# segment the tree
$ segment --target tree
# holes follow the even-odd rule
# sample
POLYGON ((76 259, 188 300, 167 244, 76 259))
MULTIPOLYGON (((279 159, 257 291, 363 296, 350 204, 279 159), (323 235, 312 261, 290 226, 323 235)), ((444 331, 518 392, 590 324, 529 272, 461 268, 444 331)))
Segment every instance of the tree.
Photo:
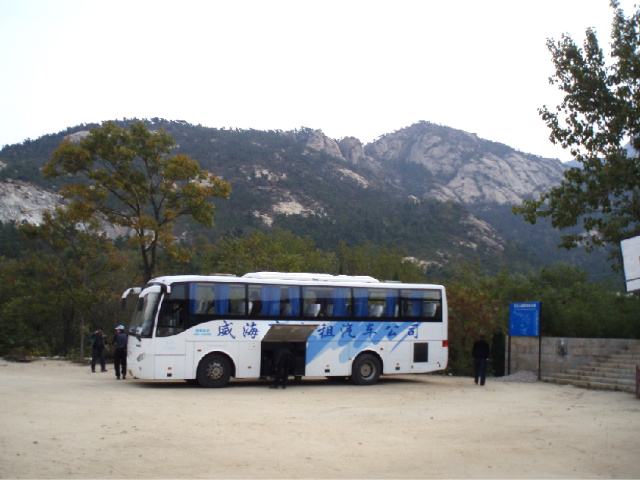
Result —
POLYGON ((525 276, 515 276, 502 272, 499 276, 488 283, 488 288, 492 295, 500 301, 502 310, 508 318, 509 303, 540 301, 542 306, 540 323, 542 336, 601 338, 637 338, 640 333, 640 320, 637 314, 640 298, 636 295, 622 295, 608 284, 591 281, 587 272, 575 266, 566 264, 558 264, 544 268, 538 273, 530 273, 525 276))
POLYGON ((564 230, 582 223, 582 230, 564 234, 559 246, 569 249, 584 245, 589 252, 595 247, 607 246, 612 248, 610 260, 618 260, 612 265, 614 269, 620 266, 619 241, 640 234, 640 128, 640 10, 626 18, 617 0, 613 0, 614 17, 612 32, 611 64, 609 66, 593 29, 587 29, 583 48, 579 48, 570 36, 563 35, 560 41, 548 40, 547 45, 552 56, 556 72, 550 79, 550 83, 558 86, 564 93, 564 101, 553 111, 545 106, 538 111, 551 131, 550 140, 568 150, 581 166, 566 170, 561 185, 535 199, 527 199, 519 206, 513 208, 514 213, 523 215, 525 220, 535 225, 537 218, 548 218, 555 229, 564 230), (624 146, 630 141, 635 150, 632 154, 624 146))
POLYGON ((378 247, 369 242, 349 248, 341 240, 338 246, 338 259, 340 263, 340 273, 348 275, 369 275, 382 281, 389 280, 410 283, 424 283, 426 270, 419 262, 410 258, 404 250, 396 248, 389 249, 385 247, 378 247))
POLYGON ((128 242, 139 249, 142 262, 143 280, 148 281, 153 275, 156 264, 157 249, 162 248, 175 257, 187 259, 190 252, 179 248, 173 235, 174 224, 180 217, 188 216, 204 226, 212 226, 216 207, 209 200, 213 197, 228 198, 231 188, 227 182, 202 169, 197 162, 185 155, 170 155, 175 145, 174 139, 162 130, 151 132, 142 121, 131 123, 128 130, 111 122, 90 131, 88 136, 76 143, 67 138, 60 145, 44 168, 43 173, 48 178, 70 175, 80 177, 78 183, 66 184, 61 189, 62 196, 69 201, 69 212, 79 220, 93 216, 116 227, 122 227, 130 236, 128 242))
MULTIPOLYGON (((21 294, 23 311, 40 311, 40 315, 32 315, 30 321, 38 320, 46 325, 52 348, 66 354, 75 339, 80 338, 79 347, 81 359, 84 351, 85 322, 90 319, 101 324, 100 318, 110 317, 97 312, 103 305, 115 303, 113 287, 116 283, 114 276, 127 264, 124 255, 116 250, 110 240, 101 232, 95 218, 81 224, 64 206, 52 212, 44 212, 41 225, 23 224, 19 230, 25 237, 38 243, 33 253, 24 263, 29 272, 29 286, 21 294)), ((35 325, 36 329, 43 327, 35 325)), ((18 314, 15 318, 19 322, 18 314)))
POLYGON ((255 232, 250 235, 235 237, 228 236, 220 240, 215 247, 202 242, 198 250, 203 258, 203 263, 209 272, 220 272, 241 275, 245 273, 265 270, 289 272, 337 273, 337 260, 334 254, 318 249, 312 239, 298 237, 287 231, 276 228, 270 233, 255 232))
POLYGON ((504 333, 504 313, 501 309, 499 301, 495 298, 488 287, 486 279, 482 278, 476 268, 471 268, 459 272, 456 279, 447 284, 447 301, 449 309, 449 362, 448 369, 456 375, 472 375, 472 347, 474 342, 482 334, 486 335, 488 340, 492 345, 492 361, 487 371, 494 374, 501 374, 501 368, 497 368, 496 353, 502 351, 502 346, 493 341, 496 334, 504 333))

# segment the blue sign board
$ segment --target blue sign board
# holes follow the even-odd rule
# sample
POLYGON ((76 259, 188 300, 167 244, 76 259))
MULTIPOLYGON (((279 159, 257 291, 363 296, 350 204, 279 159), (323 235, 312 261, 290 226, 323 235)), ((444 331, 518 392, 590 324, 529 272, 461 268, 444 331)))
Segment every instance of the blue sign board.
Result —
POLYGON ((512 336, 540 336, 540 302, 529 302, 527 303, 510 303, 510 330, 509 334, 512 336))

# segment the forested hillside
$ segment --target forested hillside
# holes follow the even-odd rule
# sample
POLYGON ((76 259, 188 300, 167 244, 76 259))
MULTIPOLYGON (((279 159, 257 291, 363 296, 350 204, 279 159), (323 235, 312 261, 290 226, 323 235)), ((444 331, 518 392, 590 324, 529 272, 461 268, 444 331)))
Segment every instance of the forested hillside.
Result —
MULTIPOLYGON (((201 234, 214 241, 228 234, 239 235, 279 227, 301 236, 310 236, 322 249, 335 250, 340 241, 352 247, 366 241, 375 245, 400 248, 430 268, 434 278, 440 278, 453 268, 466 263, 478 263, 490 273, 506 268, 515 272, 526 272, 538 266, 563 261, 578 264, 599 275, 608 275, 608 268, 601 254, 586 256, 581 252, 563 253, 556 248, 558 234, 544 225, 530 226, 509 212, 509 199, 517 200, 519 195, 533 194, 549 185, 563 169, 558 162, 526 155, 507 146, 486 141, 464 132, 424 122, 383 137, 372 144, 363 146, 357 140, 336 142, 323 136, 321 132, 303 128, 294 132, 214 129, 176 121, 155 119, 148 121, 152 129, 162 128, 175 138, 177 151, 195 159, 206 169, 228 181, 233 188, 229 199, 217 202, 216 225, 212 228, 183 223, 178 234, 188 243, 201 234), (506 175, 504 165, 509 165, 510 177, 506 175)), ((62 180, 45 180, 39 171, 65 136, 73 134, 79 138, 94 125, 81 125, 60 133, 6 147, 0 151, 0 160, 5 166, 0 173, 0 180, 21 181, 55 190, 62 180)))

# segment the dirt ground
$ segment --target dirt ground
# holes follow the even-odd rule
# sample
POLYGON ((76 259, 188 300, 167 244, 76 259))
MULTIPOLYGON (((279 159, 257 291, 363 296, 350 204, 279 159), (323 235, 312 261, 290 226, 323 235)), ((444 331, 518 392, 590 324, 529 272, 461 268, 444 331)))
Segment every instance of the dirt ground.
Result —
POLYGON ((40 360, 29 363, 0 362, 0 478, 640 478, 640 401, 629 393, 588 390, 545 383, 488 380, 486 387, 475 386, 471 378, 434 375, 409 375, 383 378, 376 386, 363 387, 308 378, 283 390, 269 390, 267 381, 237 381, 222 389, 205 389, 183 382, 145 382, 131 379, 116 381, 111 365, 107 373, 91 373, 88 367, 57 360, 40 360))

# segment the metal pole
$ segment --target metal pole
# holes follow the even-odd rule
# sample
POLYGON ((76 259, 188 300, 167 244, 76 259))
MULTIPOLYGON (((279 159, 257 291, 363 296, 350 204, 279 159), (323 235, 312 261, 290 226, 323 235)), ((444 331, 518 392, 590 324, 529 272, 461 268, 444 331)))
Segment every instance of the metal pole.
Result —
POLYGON ((507 375, 510 375, 511 373, 511 335, 508 335, 508 345, 507 352, 508 356, 507 363, 507 375))
POLYGON ((538 380, 541 380, 541 355, 542 341, 542 337, 543 336, 539 335, 539 346, 538 365, 538 380))
POLYGON ((539 344, 538 365, 538 379, 540 382, 541 378, 541 360, 542 354, 541 356, 542 342, 542 336, 541 317, 542 319, 541 310, 541 303, 540 305, 540 310, 539 314, 540 316, 538 324, 539 328, 538 336, 539 340, 539 344))

